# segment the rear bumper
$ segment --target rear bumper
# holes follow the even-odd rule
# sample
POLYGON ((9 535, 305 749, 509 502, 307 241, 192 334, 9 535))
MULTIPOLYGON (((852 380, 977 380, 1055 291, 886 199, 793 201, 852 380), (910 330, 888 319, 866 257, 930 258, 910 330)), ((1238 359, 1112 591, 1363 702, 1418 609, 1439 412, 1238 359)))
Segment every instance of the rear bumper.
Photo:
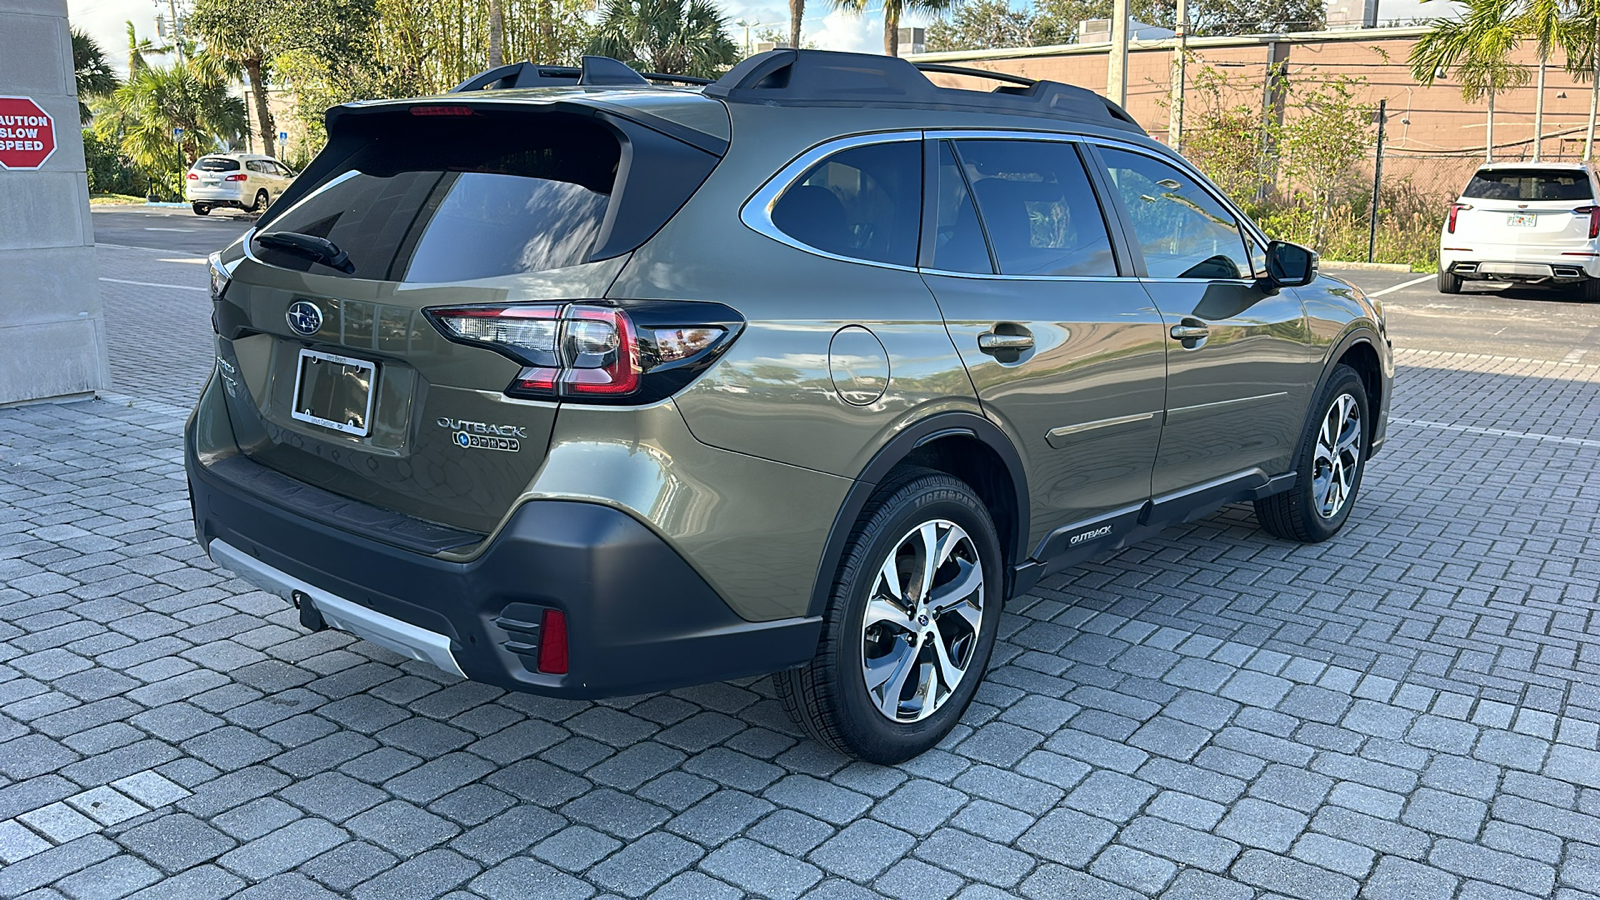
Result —
POLYGON ((298 515, 219 476, 198 459, 193 419, 186 432, 185 459, 198 538, 214 561, 263 589, 299 603, 305 624, 327 624, 468 678, 509 689, 578 698, 634 694, 772 672, 804 663, 814 654, 822 625, 816 617, 750 623, 736 615, 693 569, 651 530, 621 511, 591 503, 547 500, 524 503, 482 551, 465 563, 414 552, 298 515), (566 614, 569 669, 564 675, 538 672, 539 629, 547 608, 566 614))
POLYGON ((1600 276, 1600 256, 1580 255, 1564 255, 1554 252, 1520 252, 1498 248, 1486 251, 1479 247, 1478 252, 1445 251, 1441 253, 1441 269, 1468 281, 1487 281, 1530 284, 1568 284, 1600 276))
POLYGON ((241 189, 227 188, 206 188, 190 187, 185 189, 185 199, 190 202, 196 202, 209 203, 214 205, 227 204, 239 205, 245 202, 244 193, 241 189))

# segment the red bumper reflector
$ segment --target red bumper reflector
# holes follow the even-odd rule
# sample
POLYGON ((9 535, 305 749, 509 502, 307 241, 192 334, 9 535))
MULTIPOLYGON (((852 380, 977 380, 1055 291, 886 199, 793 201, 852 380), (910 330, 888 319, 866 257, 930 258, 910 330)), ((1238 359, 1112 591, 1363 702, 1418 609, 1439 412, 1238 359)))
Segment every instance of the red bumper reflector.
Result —
POLYGON ((541 673, 550 674, 566 674, 568 670, 568 638, 564 611, 546 609, 543 614, 539 637, 539 647, 538 668, 541 673))

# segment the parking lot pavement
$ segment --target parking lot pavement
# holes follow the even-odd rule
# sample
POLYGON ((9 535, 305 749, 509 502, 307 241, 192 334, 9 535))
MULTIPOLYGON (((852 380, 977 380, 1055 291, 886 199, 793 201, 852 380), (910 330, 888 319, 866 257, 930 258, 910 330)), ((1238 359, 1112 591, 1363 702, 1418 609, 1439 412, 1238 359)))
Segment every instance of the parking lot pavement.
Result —
POLYGON ((1269 539, 1239 506, 1049 580, 1008 607, 989 678, 962 724, 940 748, 899 767, 853 764, 799 737, 764 678, 591 704, 509 694, 456 679, 335 632, 305 635, 288 605, 210 566, 192 540, 177 433, 187 409, 144 396, 0 412, 0 897, 578 897, 1217 898, 1575 898, 1600 896, 1600 486, 1600 368, 1478 344, 1402 350, 1390 444, 1374 462, 1350 525, 1333 541, 1306 547, 1269 539))

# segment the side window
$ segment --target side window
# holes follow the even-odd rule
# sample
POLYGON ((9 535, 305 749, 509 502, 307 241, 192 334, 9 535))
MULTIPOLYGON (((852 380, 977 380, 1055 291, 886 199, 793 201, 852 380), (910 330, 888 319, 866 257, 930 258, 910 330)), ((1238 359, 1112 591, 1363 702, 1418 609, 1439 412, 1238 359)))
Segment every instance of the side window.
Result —
POLYGON ((810 247, 841 256, 910 267, 915 265, 919 236, 922 185, 921 144, 913 140, 856 147, 838 152, 814 166, 786 189, 771 211, 772 223, 788 236, 810 247))
POLYGON ((247 160, 246 165, 249 171, 264 175, 266 171, 264 166, 261 162, 253 160, 247 160))
POLYGON ((935 217, 935 242, 930 267, 940 271, 980 274, 995 274, 978 214, 949 142, 942 140, 939 144, 939 165, 935 217))
POLYGON ((1075 146, 1066 142, 1013 140, 969 140, 957 142, 956 148, 1002 275, 1115 277, 1118 273, 1104 217, 1075 146))
POLYGON ((1143 154, 1102 147, 1100 151, 1127 209, 1151 278, 1250 279, 1254 270, 1239 227, 1232 215, 1188 173, 1143 154))

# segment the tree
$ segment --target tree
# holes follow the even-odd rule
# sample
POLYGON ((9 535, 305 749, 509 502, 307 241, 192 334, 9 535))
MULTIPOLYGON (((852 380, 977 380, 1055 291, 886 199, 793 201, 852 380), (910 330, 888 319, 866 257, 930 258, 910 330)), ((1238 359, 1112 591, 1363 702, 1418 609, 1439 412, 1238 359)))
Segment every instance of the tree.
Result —
MULTIPOLYGON (((884 53, 892 57, 898 56, 898 34, 901 18, 905 12, 918 11, 942 12, 948 9, 954 4, 955 0, 882 0, 882 11, 884 18, 884 53)), ((878 0, 831 0, 834 8, 859 16, 865 13, 871 4, 878 0)))
POLYGON ((1581 47, 1576 48, 1577 52, 1569 52, 1567 69, 1579 80, 1588 79, 1591 84, 1590 110, 1587 125, 1584 160, 1593 160, 1597 118, 1600 113, 1600 0, 1577 0, 1577 18, 1574 24, 1575 33, 1581 40, 1581 47))
POLYGON ((503 52, 504 30, 504 9, 503 0, 489 0, 489 41, 488 62, 489 68, 497 68, 504 64, 503 52))
POLYGON ((1030 46, 1034 44, 1033 35, 1035 17, 1030 11, 1012 9, 1007 0, 967 0, 954 8, 948 22, 941 18, 931 23, 927 33, 927 50, 934 52, 979 49, 993 49, 1030 46))
POLYGON ((714 78, 739 59, 739 51, 727 32, 725 21, 711 0, 613 0, 607 6, 590 47, 590 52, 615 58, 645 71, 714 78))
POLYGON ((1408 59, 1414 79, 1429 87, 1437 78, 1449 76, 1452 70, 1460 84, 1463 99, 1469 102, 1487 98, 1486 158, 1492 162, 1494 153, 1494 104, 1496 95, 1528 83, 1529 75, 1525 67, 1508 61, 1510 54, 1519 46, 1523 36, 1516 22, 1517 0, 1466 0, 1466 12, 1460 19, 1436 19, 1431 29, 1414 44, 1408 59))
POLYGON ((1326 247, 1328 217, 1350 184, 1349 173, 1370 146, 1374 107, 1356 101, 1356 91, 1364 85, 1364 80, 1342 75, 1319 84, 1302 82, 1294 104, 1299 114, 1276 128, 1275 143, 1281 158, 1282 181, 1292 196, 1305 199, 1293 205, 1309 213, 1311 244, 1318 249, 1326 247))
POLYGON ((1581 28, 1576 10, 1570 0, 1527 0, 1515 25, 1535 44, 1538 61, 1534 132, 1533 159, 1538 162, 1542 155, 1546 73, 1551 57, 1557 49, 1565 50, 1569 62, 1574 54, 1582 54, 1585 42, 1579 32, 1581 28))
POLYGON ((117 89, 119 83, 102 49, 92 37, 76 28, 71 28, 71 39, 75 72, 76 92, 79 100, 80 124, 87 125, 94 117, 85 99, 107 97, 117 89))
POLYGON ((805 5, 805 0, 789 0, 790 20, 790 47, 797 49, 801 47, 801 31, 805 5))
POLYGON ((195 0, 194 9, 188 21, 189 32, 204 40, 206 64, 221 65, 222 69, 236 68, 242 72, 254 103, 254 110, 265 154, 275 156, 274 138, 277 130, 270 109, 267 92, 275 39, 289 24, 278 19, 279 4, 270 0, 195 0))
POLYGON ((243 101, 230 95, 224 82, 210 77, 191 63, 179 63, 164 67, 145 65, 112 95, 106 111, 95 122, 103 137, 115 136, 123 151, 169 194, 181 196, 181 180, 188 165, 205 152, 240 141, 249 126, 243 101))

